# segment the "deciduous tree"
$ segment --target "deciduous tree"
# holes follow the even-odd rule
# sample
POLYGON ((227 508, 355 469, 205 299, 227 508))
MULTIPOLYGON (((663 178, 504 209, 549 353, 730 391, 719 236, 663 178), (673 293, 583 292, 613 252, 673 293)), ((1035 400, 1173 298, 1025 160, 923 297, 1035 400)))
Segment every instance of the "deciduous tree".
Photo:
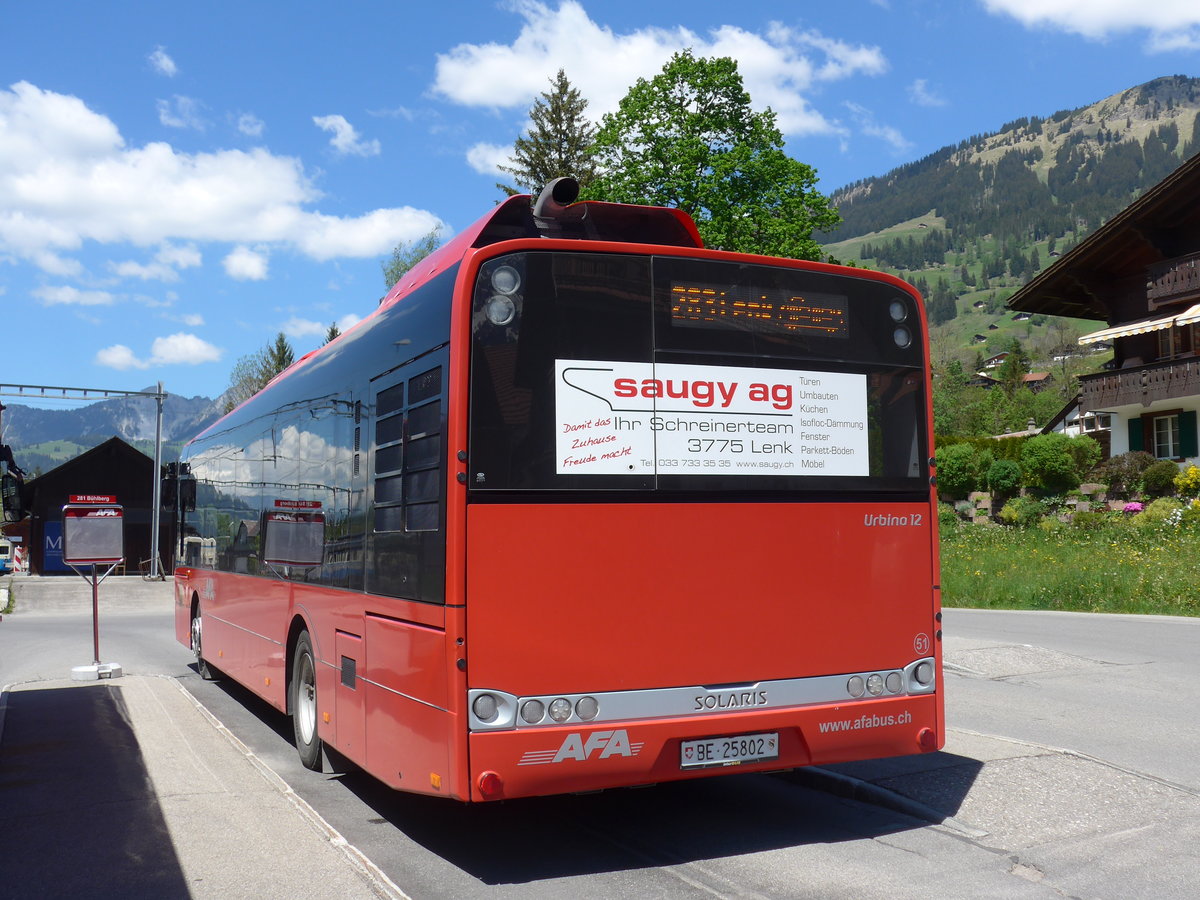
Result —
POLYGON ((407 271, 437 248, 441 238, 441 227, 433 229, 420 238, 410 242, 402 242, 393 249, 391 258, 381 262, 384 280, 388 290, 395 286, 407 271))
POLYGON ((692 215, 708 247, 805 259, 820 259, 821 249, 811 236, 814 230, 830 230, 841 220, 827 198, 815 189, 816 171, 786 154, 773 111, 754 112, 735 61, 729 58, 697 58, 688 50, 677 53, 652 80, 639 79, 622 100, 616 112, 604 115, 594 146, 599 175, 584 196, 611 201, 677 207, 692 215))
POLYGON ((273 378, 294 362, 294 352, 285 335, 281 331, 273 341, 254 353, 246 355, 238 359, 231 373, 229 386, 224 395, 224 410, 228 412, 258 392, 273 378))

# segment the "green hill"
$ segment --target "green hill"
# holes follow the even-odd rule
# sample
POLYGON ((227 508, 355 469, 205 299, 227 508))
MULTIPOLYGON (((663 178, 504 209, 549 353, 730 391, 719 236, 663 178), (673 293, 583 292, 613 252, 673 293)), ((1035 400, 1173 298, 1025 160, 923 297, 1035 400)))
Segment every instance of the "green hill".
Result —
MULTIPOLYGON (((1015 336, 1023 342, 1038 367, 1049 368, 1053 358, 1073 349, 1075 336, 1100 326, 1093 322, 1016 316, 1003 304, 1013 292, 1056 258, 1200 150, 1200 79, 1174 76, 1157 79, 1081 108, 1019 119, 990 134, 974 136, 879 177, 862 180, 833 193, 844 222, 837 230, 822 236, 823 247, 832 257, 901 275, 923 291, 934 330, 935 357, 958 359, 965 367, 1001 351, 1015 336)), ((1080 362, 1083 369, 1092 371, 1103 357, 1080 362)))

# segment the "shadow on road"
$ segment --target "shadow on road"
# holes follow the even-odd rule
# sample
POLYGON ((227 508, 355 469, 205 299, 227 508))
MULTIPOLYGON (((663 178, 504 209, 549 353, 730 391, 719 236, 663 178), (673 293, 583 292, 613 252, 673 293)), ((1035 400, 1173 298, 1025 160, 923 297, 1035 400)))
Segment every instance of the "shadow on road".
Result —
POLYGON ((189 896, 188 888, 120 695, 106 684, 45 689, 25 689, 4 694, 3 736, 0 745, 0 898, 57 897, 172 898, 189 896))

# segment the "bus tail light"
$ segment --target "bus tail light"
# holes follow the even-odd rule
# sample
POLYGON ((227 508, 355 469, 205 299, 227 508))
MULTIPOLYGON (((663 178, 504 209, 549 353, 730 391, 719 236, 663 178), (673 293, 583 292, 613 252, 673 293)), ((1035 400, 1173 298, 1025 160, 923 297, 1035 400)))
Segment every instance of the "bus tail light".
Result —
POLYGON ((497 716, 499 707, 497 699, 494 695, 485 693, 477 696, 473 702, 472 709, 477 718, 485 722, 491 722, 495 720, 497 716))
POLYGON ((538 700, 527 700, 521 704, 520 712, 522 720, 528 724, 535 724, 541 721, 545 715, 545 704, 538 700))
POLYGON ((517 716, 517 698, 511 694, 489 689, 470 689, 468 695, 469 727, 473 730, 493 730, 513 727, 517 716))
POLYGON ((577 701, 575 709, 576 713, 581 720, 587 721, 591 721, 598 715, 599 709, 598 701, 594 697, 586 696, 577 701))
POLYGON ((570 718, 572 711, 572 705, 566 698, 556 698, 549 706, 549 713, 552 720, 557 723, 562 723, 566 721, 570 718))

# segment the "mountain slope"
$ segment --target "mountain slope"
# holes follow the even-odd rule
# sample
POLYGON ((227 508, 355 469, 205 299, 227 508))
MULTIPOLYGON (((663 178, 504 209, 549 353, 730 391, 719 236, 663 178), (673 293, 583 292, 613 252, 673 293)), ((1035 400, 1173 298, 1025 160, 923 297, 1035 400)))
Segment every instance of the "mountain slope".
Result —
MULTIPOLYGON (((156 403, 152 398, 137 397, 105 400, 74 409, 46 409, 5 401, 2 421, 2 441, 13 449, 17 463, 28 472, 46 471, 115 435, 119 436, 151 455, 155 433, 156 403)), ((174 459, 181 444, 215 421, 223 412, 223 402, 202 397, 185 398, 167 393, 163 406, 163 439, 170 449, 164 451, 164 462, 174 459)))
MULTIPOLYGON (((916 284, 924 292, 939 339, 960 359, 995 353, 1015 336, 1039 346, 1047 355, 1063 348, 1063 334, 1048 339, 1044 318, 1031 324, 1028 316, 1015 320, 1002 303, 1015 289, 1200 149, 1200 79, 1172 75, 1132 88, 1079 109, 1060 111, 1047 118, 1027 117, 1008 123, 995 133, 975 136, 876 178, 865 179, 834 192, 832 199, 844 218, 839 229, 823 236, 823 246, 833 257, 896 273, 916 284)), ((1079 322, 1075 334, 1093 325, 1079 322)))

